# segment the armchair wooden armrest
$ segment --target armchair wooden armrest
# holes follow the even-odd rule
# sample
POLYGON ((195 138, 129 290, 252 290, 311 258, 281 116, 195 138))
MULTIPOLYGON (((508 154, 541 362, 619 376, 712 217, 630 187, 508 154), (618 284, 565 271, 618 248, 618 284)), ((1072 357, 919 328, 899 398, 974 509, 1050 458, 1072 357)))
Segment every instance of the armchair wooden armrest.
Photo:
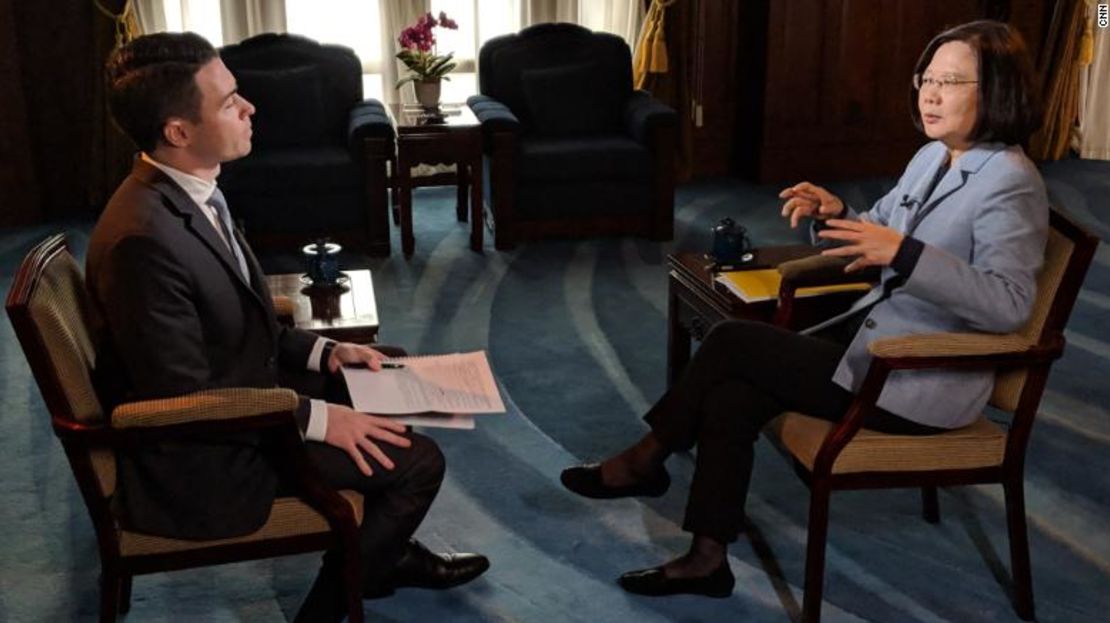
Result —
POLYGON ((874 356, 886 359, 915 358, 958 357, 990 355, 999 355, 1028 353, 1038 347, 1036 340, 1016 334, 949 333, 933 333, 883 338, 869 344, 869 352, 874 356))
POLYGON ((873 374, 881 374, 884 383, 886 374, 896 369, 915 369, 944 367, 965 369, 972 368, 1026 366, 1049 362, 1061 356, 1065 341, 1061 335, 1044 338, 1041 342, 1016 334, 934 333, 886 338, 877 340, 869 345, 869 351, 874 357, 864 384, 873 374))
POLYGON ((944 368, 958 369, 1011 367, 1045 365, 1062 355, 1064 344, 1063 336, 1050 337, 1041 343, 1016 334, 933 333, 880 339, 871 343, 868 348, 874 357, 862 384, 845 418, 833 426, 817 455, 813 469, 829 473, 836 458, 862 427, 867 415, 873 411, 891 371, 903 369, 944 368))
POLYGON ((260 416, 277 412, 294 411, 298 404, 297 394, 290 389, 229 388, 203 391, 174 397, 126 403, 115 408, 111 415, 112 426, 118 429, 163 426, 205 421, 226 420, 260 416))
POLYGON ((782 279, 782 287, 798 288, 811 286, 866 282, 876 282, 879 278, 880 270, 874 267, 848 273, 843 270, 851 261, 845 258, 817 254, 781 263, 777 267, 782 279))
POLYGON ((812 324, 842 312, 862 293, 849 291, 819 296, 800 313, 797 304, 797 290, 809 287, 861 283, 873 283, 879 281, 880 269, 869 268, 849 273, 843 271, 850 261, 843 258, 817 254, 786 261, 779 263, 777 269, 781 277, 777 306, 773 321, 778 327, 795 328, 812 324))

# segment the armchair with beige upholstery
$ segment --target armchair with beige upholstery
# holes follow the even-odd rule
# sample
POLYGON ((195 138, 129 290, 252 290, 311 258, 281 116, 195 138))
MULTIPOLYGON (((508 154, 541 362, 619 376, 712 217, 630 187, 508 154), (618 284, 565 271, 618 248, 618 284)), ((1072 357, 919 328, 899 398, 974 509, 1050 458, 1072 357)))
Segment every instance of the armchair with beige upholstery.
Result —
MULTIPOLYGON (((1009 535, 1015 613, 1023 619, 1032 620, 1034 609, 1023 487, 1024 459, 1031 431, 1052 362, 1061 356, 1065 343, 1063 331, 1098 242, 1095 237, 1053 209, 1044 267, 1037 281, 1037 297, 1031 317, 1022 329, 1012 334, 930 334, 881 339, 869 345, 873 360, 863 383, 844 420, 835 423, 793 412, 783 413, 764 430, 792 456, 798 472, 810 487, 803 621, 816 622, 820 618, 830 497, 833 490, 921 487, 924 519, 934 524, 940 520, 936 487, 997 482, 1003 486, 1009 535), (967 427, 932 436, 897 436, 870 431, 860 426, 876 403, 886 379, 893 370, 937 368, 992 368, 997 371, 995 385, 989 404, 1010 416, 1006 425, 982 417, 967 427)), ((844 279, 833 258, 816 257, 780 265, 783 278, 777 322, 789 327, 794 289, 829 278, 844 279)))
MULTIPOLYGON (((101 563, 100 621, 114 621, 118 612, 128 612, 133 575, 322 550, 341 545, 344 552, 358 552, 358 532, 362 507, 361 496, 353 491, 334 492, 313 476, 293 414, 298 398, 291 390, 239 388, 206 391, 173 398, 122 404, 106 415, 91 382, 98 360, 88 325, 88 303, 81 270, 67 249, 63 235, 54 235, 33 248, 23 260, 6 301, 6 308, 52 419, 54 433, 60 439, 95 528, 101 563), (298 496, 276 498, 268 520, 258 531, 241 537, 195 541, 159 537, 127 530, 113 511, 111 501, 116 488, 115 450, 130 446, 247 430, 269 432, 283 444, 297 482, 291 483, 298 496)), ((349 620, 358 623, 363 620, 361 601, 361 562, 356 554, 344 560, 344 580, 348 589, 349 620)))

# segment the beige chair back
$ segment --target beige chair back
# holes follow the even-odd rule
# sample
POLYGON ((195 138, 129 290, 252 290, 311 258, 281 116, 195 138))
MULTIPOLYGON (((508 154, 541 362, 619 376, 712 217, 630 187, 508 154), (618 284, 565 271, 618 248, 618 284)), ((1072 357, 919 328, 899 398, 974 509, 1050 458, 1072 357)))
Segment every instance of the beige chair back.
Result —
MULTIPOLYGON (((29 253, 20 267, 7 302, 8 311, 42 394, 53 417, 59 420, 91 425, 104 423, 104 411, 93 385, 92 374, 97 364, 97 355, 90 330, 88 298, 81 269, 66 248, 64 236, 56 235, 42 242, 29 253)), ((88 451, 99 489, 96 493, 105 499, 115 491, 115 455, 107 448, 89 447, 88 451)))
MULTIPOLYGON (((1037 289, 1035 303, 1029 319, 1017 334, 1032 341, 1042 343, 1057 333, 1062 332, 1067 313, 1051 314, 1058 305, 1065 305, 1069 311, 1077 293, 1071 293, 1071 299, 1067 301, 1058 300, 1060 289, 1068 272, 1076 246, 1076 241, 1059 228, 1061 218, 1054 214, 1053 223, 1048 236, 1043 267, 1037 278, 1037 289), (1048 323, 1050 319, 1056 320, 1051 327, 1048 323)), ((990 402, 992 406, 1012 413, 1016 410, 1028 376, 1028 368, 1002 369, 998 371, 990 402)), ((1087 269, 1084 263, 1083 272, 1087 269)))

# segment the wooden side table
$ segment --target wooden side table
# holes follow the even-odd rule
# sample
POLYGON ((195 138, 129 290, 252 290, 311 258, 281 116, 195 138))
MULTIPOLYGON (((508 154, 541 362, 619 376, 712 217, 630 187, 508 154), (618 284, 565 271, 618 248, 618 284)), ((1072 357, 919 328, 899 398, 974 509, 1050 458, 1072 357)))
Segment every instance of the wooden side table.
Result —
MULTIPOLYGON (((668 286, 667 377, 668 387, 676 381, 690 359, 691 339, 702 340, 712 327, 720 321, 730 319, 745 319, 764 322, 773 321, 777 306, 777 300, 746 303, 732 293, 724 286, 714 281, 713 264, 703 253, 680 252, 667 256, 669 270, 668 286)), ((795 301, 792 325, 796 327, 810 326, 827 316, 822 311, 845 309, 859 296, 860 292, 846 292, 821 296, 811 304, 795 301)), ((815 254, 817 250, 808 244, 758 248, 756 264, 771 268, 783 262, 815 254)))
POLYGON ((295 326, 335 340, 367 344, 375 342, 377 338, 379 323, 371 271, 363 269, 344 271, 349 281, 340 288, 311 288, 306 286, 300 273, 266 275, 266 281, 272 295, 288 297, 293 306, 293 320, 295 326))
POLYGON ((411 255, 414 249, 412 214, 412 190, 414 183, 411 177, 411 168, 419 164, 456 164, 457 172, 454 181, 459 185, 457 215, 460 221, 467 221, 466 196, 469 188, 469 209, 471 225, 470 246, 472 250, 481 251, 483 244, 482 139, 479 122, 466 105, 444 105, 440 115, 431 115, 420 108, 394 104, 388 107, 394 119, 397 136, 397 164, 393 180, 399 194, 402 249, 405 255, 411 255))

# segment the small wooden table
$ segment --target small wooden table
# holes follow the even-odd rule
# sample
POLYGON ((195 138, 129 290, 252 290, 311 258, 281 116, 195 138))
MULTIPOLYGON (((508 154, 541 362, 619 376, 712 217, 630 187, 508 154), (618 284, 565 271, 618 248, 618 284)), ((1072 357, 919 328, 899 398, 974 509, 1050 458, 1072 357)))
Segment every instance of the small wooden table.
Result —
MULTIPOLYGON (((692 339, 702 340, 716 323, 729 319, 745 319, 766 322, 772 322, 777 306, 777 300, 746 303, 732 293, 724 286, 714 281, 713 262, 702 253, 680 252, 668 256, 667 260, 670 271, 668 281, 667 379, 669 387, 676 381, 690 358, 692 339)), ((822 318, 829 309, 845 309, 859 296, 860 292, 847 292, 821 296, 819 304, 807 305, 795 302, 792 325, 798 327, 810 326, 822 318)), ((813 255, 817 250, 809 245, 792 245, 757 249, 754 264, 760 267, 773 267, 783 262, 813 255)))
POLYGON ((438 185, 454 182, 458 187, 457 219, 463 223, 467 220, 467 193, 469 189, 469 209, 471 225, 470 248, 481 252, 483 240, 482 138, 480 123, 466 105, 443 105, 439 114, 432 114, 418 107, 393 104, 389 106, 397 134, 397 162, 393 182, 399 194, 402 249, 405 255, 411 255, 414 249, 412 217, 412 188, 416 185, 438 185), (411 177, 411 167, 421 164, 456 164, 456 176, 436 176, 432 183, 414 181, 411 177))
POLYGON ((300 273, 267 275, 266 280, 272 295, 286 297, 293 303, 293 320, 295 326, 335 340, 367 344, 376 342, 379 324, 376 302, 370 269, 344 271, 350 280, 341 287, 318 288, 306 286, 300 273))

